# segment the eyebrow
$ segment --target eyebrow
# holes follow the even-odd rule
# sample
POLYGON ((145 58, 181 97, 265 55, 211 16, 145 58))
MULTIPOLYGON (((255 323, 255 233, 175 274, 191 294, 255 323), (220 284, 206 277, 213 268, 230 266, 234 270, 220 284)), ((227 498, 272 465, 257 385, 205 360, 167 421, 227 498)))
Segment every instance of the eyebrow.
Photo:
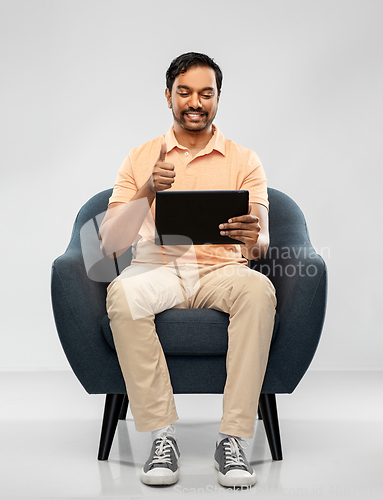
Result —
MULTIPOLYGON (((202 89, 201 88, 200 92, 207 91, 213 91, 214 93, 215 89, 212 87, 206 87, 202 89)), ((178 84, 177 89, 181 89, 192 90, 191 88, 185 85, 179 85, 178 84)))

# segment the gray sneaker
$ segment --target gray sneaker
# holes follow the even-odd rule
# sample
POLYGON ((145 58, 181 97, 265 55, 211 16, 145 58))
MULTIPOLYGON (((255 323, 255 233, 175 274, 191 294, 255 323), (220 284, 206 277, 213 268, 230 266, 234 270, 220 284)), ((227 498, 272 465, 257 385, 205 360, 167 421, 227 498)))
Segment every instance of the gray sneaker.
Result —
POLYGON ((241 443, 242 439, 235 437, 229 437, 220 441, 217 445, 215 453, 215 466, 218 471, 218 480, 221 485, 229 487, 251 486, 256 483, 256 476, 245 455, 244 451, 244 447, 241 443))
POLYGON ((141 480, 144 484, 151 485, 170 485, 176 483, 179 477, 179 462, 180 452, 176 440, 168 434, 174 433, 174 428, 170 425, 166 431, 161 434, 160 438, 156 439, 153 443, 150 455, 141 472, 141 480))

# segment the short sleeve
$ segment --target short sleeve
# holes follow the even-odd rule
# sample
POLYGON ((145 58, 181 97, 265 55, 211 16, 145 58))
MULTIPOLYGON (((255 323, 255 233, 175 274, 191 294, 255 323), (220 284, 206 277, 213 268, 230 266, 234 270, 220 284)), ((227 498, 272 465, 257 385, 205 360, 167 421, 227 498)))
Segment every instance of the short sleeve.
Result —
POLYGON ((112 194, 109 200, 109 204, 116 202, 120 202, 127 203, 131 201, 131 200, 138 190, 133 174, 132 165, 131 161, 130 154, 127 155, 118 171, 112 194))
POLYGON ((247 172, 242 184, 241 189, 248 190, 249 192, 249 203, 258 203, 264 205, 268 210, 269 206, 267 188, 267 180, 263 166, 259 158, 255 152, 251 151, 247 165, 247 172))

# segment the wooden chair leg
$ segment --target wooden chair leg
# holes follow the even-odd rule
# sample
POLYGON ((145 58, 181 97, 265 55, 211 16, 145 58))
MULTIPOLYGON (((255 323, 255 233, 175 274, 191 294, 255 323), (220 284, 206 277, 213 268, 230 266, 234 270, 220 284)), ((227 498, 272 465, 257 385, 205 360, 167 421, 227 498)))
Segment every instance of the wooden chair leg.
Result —
POLYGON ((127 415, 129 400, 127 395, 124 395, 123 402, 121 408, 121 410, 119 416, 119 420, 125 420, 127 415))
POLYGON ((98 460, 108 460, 109 455, 116 429, 123 402, 124 396, 123 394, 107 394, 106 396, 104 414, 101 433, 100 443, 99 447, 98 460))
POLYGON ((260 394, 259 405, 268 441, 273 460, 283 460, 281 442, 278 419, 276 400, 275 394, 260 394))

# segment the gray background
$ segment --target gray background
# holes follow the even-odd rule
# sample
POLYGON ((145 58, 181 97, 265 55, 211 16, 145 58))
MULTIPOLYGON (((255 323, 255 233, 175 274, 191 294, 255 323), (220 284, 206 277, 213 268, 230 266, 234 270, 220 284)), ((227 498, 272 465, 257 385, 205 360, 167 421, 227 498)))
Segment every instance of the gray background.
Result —
POLYGON ((329 274, 328 310, 322 340, 311 368, 320 369, 370 370, 383 368, 381 324, 379 310, 382 301, 381 236, 382 198, 381 194, 382 90, 382 1, 330 0, 217 1, 200 0, 184 3, 178 1, 68 0, 0 1, 1 99, 1 196, 3 211, 1 219, 1 327, 0 369, 69 369, 55 330, 50 301, 50 263, 67 248, 76 211, 94 194, 113 185, 118 168, 130 149, 167 131, 173 121, 164 96, 165 72, 171 60, 182 52, 193 50, 207 53, 219 63, 225 75, 216 123, 227 137, 257 152, 265 167, 270 186, 286 192, 300 205, 307 219, 312 242, 327 262, 329 274))

